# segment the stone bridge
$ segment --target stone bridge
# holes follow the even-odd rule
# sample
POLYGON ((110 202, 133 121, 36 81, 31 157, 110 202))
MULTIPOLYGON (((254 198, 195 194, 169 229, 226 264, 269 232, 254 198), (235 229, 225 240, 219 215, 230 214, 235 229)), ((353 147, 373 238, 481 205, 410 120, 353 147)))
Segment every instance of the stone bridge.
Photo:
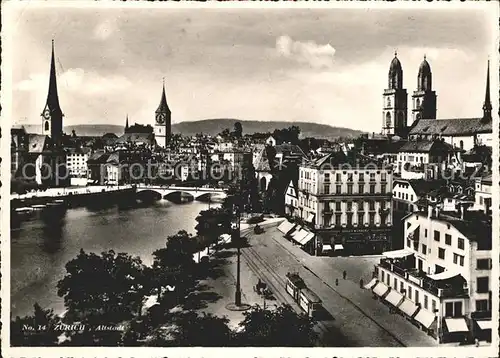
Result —
POLYGON ((166 198, 170 195, 176 193, 182 195, 187 195, 193 198, 193 200, 201 200, 211 198, 225 198, 227 195, 224 189, 217 188, 195 187, 167 186, 149 185, 138 185, 136 191, 138 193, 151 192, 162 198, 166 198))

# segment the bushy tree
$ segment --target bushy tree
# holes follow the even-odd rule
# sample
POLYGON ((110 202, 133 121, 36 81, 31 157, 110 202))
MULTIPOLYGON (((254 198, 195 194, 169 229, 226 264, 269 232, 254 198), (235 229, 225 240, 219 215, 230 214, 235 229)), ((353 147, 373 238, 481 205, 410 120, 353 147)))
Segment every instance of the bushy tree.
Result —
POLYGON ((307 347, 314 346, 317 336, 313 329, 313 322, 309 317, 303 314, 297 314, 289 305, 280 306, 275 310, 267 310, 259 307, 255 307, 248 311, 243 313, 245 319, 239 324, 243 329, 237 334, 238 346, 282 347, 307 347))
POLYGON ((17 316, 11 323, 11 327, 10 331, 11 337, 11 346, 54 346, 58 344, 58 336, 63 333, 55 329, 55 325, 61 320, 54 314, 53 310, 44 310, 35 302, 33 315, 21 317, 17 316))
POLYGON ((213 347, 219 347, 230 346, 232 342, 233 333, 228 324, 230 320, 225 317, 218 317, 211 314, 204 314, 200 316, 195 312, 191 311, 180 315, 175 321, 176 327, 173 334, 174 341, 176 346, 190 346, 213 347))
POLYGON ((242 125, 240 122, 235 122, 234 125, 233 136, 236 138, 241 138, 243 130, 242 125))
POLYGON ((57 283, 58 296, 64 297, 64 301, 68 311, 67 316, 76 321, 85 321, 97 316, 103 321, 109 324, 117 323, 130 318, 139 312, 143 300, 145 287, 144 266, 139 257, 133 257, 124 253, 117 254, 111 250, 98 255, 80 250, 78 256, 66 264, 66 276, 57 283))
POLYGON ((231 217, 227 210, 220 208, 212 208, 207 210, 201 211, 196 219, 198 223, 196 226, 198 236, 201 240, 199 249, 202 249, 214 243, 217 243, 219 236, 225 233, 229 233, 231 217))

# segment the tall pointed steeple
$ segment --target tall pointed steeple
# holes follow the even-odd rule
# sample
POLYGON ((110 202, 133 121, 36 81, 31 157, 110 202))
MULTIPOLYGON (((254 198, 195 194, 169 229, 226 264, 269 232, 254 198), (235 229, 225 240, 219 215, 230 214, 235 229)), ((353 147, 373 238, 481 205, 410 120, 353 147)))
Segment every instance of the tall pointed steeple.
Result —
POLYGON ((483 106, 483 119, 486 120, 491 120, 492 118, 492 106, 490 96, 490 76, 489 65, 489 61, 488 59, 487 70, 486 89, 485 98, 483 106))
POLYGON ((55 140, 59 138, 62 134, 62 117, 64 116, 60 107, 58 95, 55 62, 54 40, 52 40, 51 62, 50 66, 49 85, 48 93, 46 103, 42 115, 42 130, 43 134, 52 136, 51 137, 55 140))
POLYGON ((163 77, 163 83, 162 94, 160 104, 157 110, 156 109, 156 113, 169 112, 170 112, 170 110, 167 103, 166 97, 165 86, 165 82, 163 77))

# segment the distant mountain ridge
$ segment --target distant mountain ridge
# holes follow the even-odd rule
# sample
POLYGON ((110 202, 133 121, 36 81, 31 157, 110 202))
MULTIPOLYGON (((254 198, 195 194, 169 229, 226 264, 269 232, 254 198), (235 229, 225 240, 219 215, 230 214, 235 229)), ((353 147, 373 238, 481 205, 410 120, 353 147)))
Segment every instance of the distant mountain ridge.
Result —
MULTIPOLYGON (((309 137, 329 139, 334 139, 340 137, 356 137, 363 133, 362 131, 346 128, 308 122, 263 121, 246 120, 242 120, 227 118, 219 118, 217 119, 209 119, 176 123, 172 125, 172 129, 173 133, 179 133, 189 136, 200 133, 216 135, 227 128, 232 131, 235 122, 241 122, 243 129, 243 134, 247 134, 272 132, 276 129, 286 128, 296 124, 301 130, 302 137, 309 137)), ((69 135, 74 129, 77 135, 86 136, 98 136, 107 133, 123 134, 124 130, 124 126, 101 124, 95 125, 83 124, 66 126, 65 125, 64 130, 69 135)), ((38 125, 24 125, 27 131, 33 133, 39 133, 42 127, 38 125)))

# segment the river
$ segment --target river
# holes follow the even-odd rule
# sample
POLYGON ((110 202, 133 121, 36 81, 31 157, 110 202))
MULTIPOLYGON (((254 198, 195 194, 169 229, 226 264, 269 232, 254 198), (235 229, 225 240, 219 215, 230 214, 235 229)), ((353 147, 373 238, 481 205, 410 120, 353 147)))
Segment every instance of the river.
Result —
POLYGON ((111 249, 117 252, 123 252, 140 257, 145 264, 152 264, 152 252, 164 246, 168 236, 184 230, 194 234, 197 216, 200 211, 208 208, 208 203, 194 202, 176 204, 162 199, 148 207, 140 207, 129 209, 112 208, 93 210, 85 208, 69 209, 61 222, 48 224, 42 220, 35 220, 23 222, 20 229, 11 231, 11 317, 22 316, 33 313, 33 306, 36 301, 44 308, 52 308, 57 313, 62 313, 64 309, 64 300, 57 295, 57 282, 65 275, 65 264, 76 256, 80 249, 97 253, 111 249))

